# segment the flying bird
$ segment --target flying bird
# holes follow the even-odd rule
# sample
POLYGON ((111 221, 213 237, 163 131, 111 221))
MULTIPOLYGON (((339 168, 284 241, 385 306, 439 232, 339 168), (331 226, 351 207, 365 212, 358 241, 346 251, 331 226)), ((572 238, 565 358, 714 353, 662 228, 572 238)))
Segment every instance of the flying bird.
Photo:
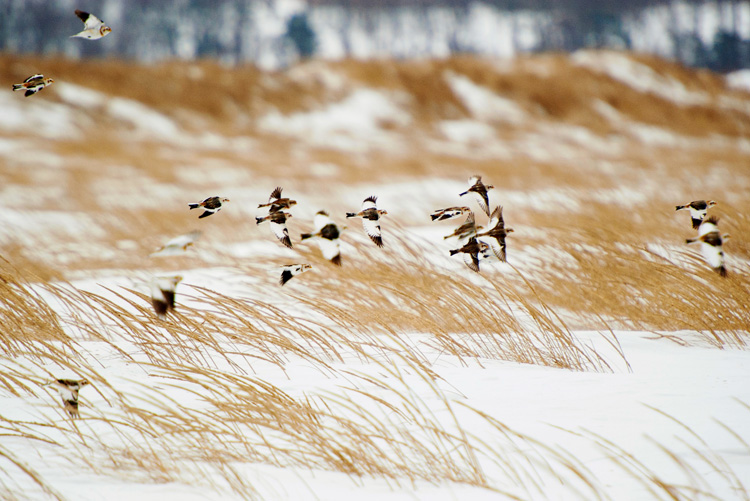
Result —
POLYGON ((340 242, 340 230, 330 217, 326 211, 321 210, 315 216, 313 221, 315 229, 315 233, 305 233, 301 234, 301 239, 304 240, 312 238, 316 239, 324 258, 341 267, 340 242))
POLYGON ((187 250, 189 246, 193 245, 201 235, 202 231, 193 231, 193 232, 175 237, 170 240, 164 245, 156 251, 150 254, 151 257, 162 256, 172 256, 184 254, 187 250))
POLYGON ((51 78, 46 78, 41 74, 36 74, 27 78, 20 84, 13 84, 13 91, 25 91, 25 97, 28 97, 38 92, 55 81, 51 78))
POLYGON ((80 417, 78 406, 78 397, 80 389, 89 384, 89 382, 85 379, 78 380, 68 379, 58 379, 46 384, 46 386, 51 386, 55 388, 62 398, 64 409, 68 412, 72 419, 80 417))
POLYGON ((221 210, 223 204, 231 201, 227 198, 224 198, 216 196, 212 196, 198 203, 188 203, 190 210, 195 209, 201 207, 205 210, 198 218, 204 218, 209 216, 221 210))
POLYGON ((514 231, 512 228, 505 228, 502 212, 504 208, 499 204, 492 213, 489 223, 490 229, 482 233, 477 233, 476 237, 487 236, 494 239, 490 244, 493 252, 501 262, 506 262, 506 243, 505 239, 508 234, 514 231))
POLYGON ((443 209, 437 210, 431 215, 431 221, 440 221, 449 219, 457 217, 465 213, 470 212, 470 207, 461 206, 459 207, 451 207, 443 209))
POLYGON ((458 253, 463 253, 464 262, 470 269, 476 272, 479 272, 479 255, 480 253, 484 254, 488 247, 486 243, 479 241, 473 236, 464 246, 459 249, 450 250, 450 255, 452 256, 458 253))
POLYGON ((457 228, 453 233, 444 237, 445 240, 452 237, 456 237, 460 240, 462 239, 476 236, 478 229, 482 229, 482 226, 477 226, 475 223, 475 216, 473 212, 469 211, 467 218, 464 223, 457 228))
POLYGON ((292 248, 292 243, 286 225, 286 220, 292 217, 292 214, 281 211, 273 212, 263 217, 256 217, 256 224, 260 224, 269 219, 271 229, 273 233, 279 240, 282 244, 289 248, 292 248))
POLYGON ((175 309, 175 293, 178 283, 182 280, 182 276, 169 276, 167 277, 154 277, 151 282, 151 302, 157 316, 160 320, 165 320, 168 313, 175 309))
POLYGON ((257 208, 265 207, 269 207, 269 213, 279 212, 284 209, 288 209, 295 205, 296 205, 297 201, 287 198, 281 198, 282 188, 278 186, 271 194, 269 198, 269 202, 264 204, 259 204, 257 208))
POLYGON ((291 265, 287 265, 282 268, 281 278, 279 283, 282 286, 294 277, 302 273, 311 269, 313 267, 309 264, 293 264, 291 265))
POLYGON ((377 201, 377 196, 368 196, 363 202, 361 211, 357 213, 346 212, 346 218, 357 217, 361 217, 364 230, 374 243, 379 247, 383 247, 383 243, 381 233, 381 227, 379 221, 381 216, 388 214, 386 210, 377 209, 376 203, 377 201))
POLYGON ((693 201, 687 204, 676 206, 676 210, 689 209, 691 217, 693 229, 697 229, 700 227, 701 223, 706 216, 708 208, 710 208, 718 203, 710 199, 709 201, 701 200, 697 201, 693 201))
POLYGON ((80 32, 70 37, 78 37, 93 40, 102 38, 111 32, 111 28, 105 25, 104 22, 92 14, 76 9, 75 14, 84 22, 84 29, 80 32))
POLYGON ((486 185, 482 183, 481 176, 476 175, 469 178, 468 182, 469 186, 468 190, 458 195, 463 196, 469 193, 473 194, 480 207, 488 216, 490 215, 489 208, 488 190, 495 188, 491 185, 486 185))
POLYGON ((723 277, 727 277, 723 248, 723 239, 729 238, 728 234, 722 236, 718 229, 718 218, 714 216, 710 216, 701 223, 698 230, 699 237, 686 239, 686 243, 701 242, 701 250, 704 258, 711 268, 723 277))

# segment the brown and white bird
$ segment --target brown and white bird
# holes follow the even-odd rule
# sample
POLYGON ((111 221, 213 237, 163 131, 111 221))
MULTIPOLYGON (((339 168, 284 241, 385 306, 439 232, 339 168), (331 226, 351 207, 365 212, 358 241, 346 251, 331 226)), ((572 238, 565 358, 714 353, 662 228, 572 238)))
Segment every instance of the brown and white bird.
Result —
POLYGON ((476 236, 478 230, 482 228, 482 226, 477 226, 475 222, 475 216, 473 212, 469 211, 469 214, 466 219, 464 223, 457 228, 453 233, 444 237, 444 239, 455 237, 460 240, 476 236))
POLYGON ((458 195, 463 196, 470 193, 473 194, 480 207, 488 216, 490 216, 488 191, 495 187, 491 185, 486 185, 482 183, 481 176, 476 175, 469 178, 468 182, 469 186, 468 190, 458 195))
POLYGON ((165 320, 168 313, 174 311, 175 307, 175 294, 178 283, 182 280, 182 276, 168 276, 166 277, 154 277, 151 282, 151 299, 152 305, 157 316, 161 320, 165 320))
POLYGON ((701 223, 698 229, 699 237, 686 239, 686 243, 701 242, 701 250, 704 258, 711 268, 723 277, 727 277, 727 271, 725 265, 725 261, 723 249, 723 240, 729 237, 728 233, 722 236, 718 229, 718 218, 715 216, 710 216, 701 223))
POLYGON ((470 212, 470 208, 464 206, 451 207, 443 209, 437 210, 431 214, 431 221, 440 221, 449 219, 457 217, 465 213, 470 212))
POLYGON ((47 384, 46 386, 51 386, 55 388, 62 398, 64 409, 68 412, 72 419, 80 417, 79 411, 78 398, 80 389, 89 384, 89 382, 85 379, 76 380, 70 379, 58 379, 47 384))
POLYGON ((20 84, 13 84, 13 91, 25 91, 24 97, 28 97, 38 92, 55 81, 51 78, 46 78, 41 74, 36 74, 27 78, 20 84))
POLYGON ((105 25, 104 22, 92 14, 76 9, 75 14, 84 22, 84 29, 70 38, 77 37, 93 40, 102 38, 111 32, 111 28, 105 25))
POLYGON ((287 198, 281 198, 282 188, 278 186, 271 194, 269 198, 269 202, 264 204, 259 204, 257 208, 265 207, 269 207, 269 213, 272 213, 281 211, 284 209, 288 209, 295 205, 296 205, 297 201, 287 198))
POLYGON ((676 210, 689 209, 691 217, 693 229, 697 229, 700 227, 701 223, 706 216, 708 208, 709 208, 717 204, 717 202, 710 200, 699 200, 697 201, 693 201, 687 204, 676 206, 676 210))
POLYGON ((381 210, 376 207, 377 196, 368 196, 363 202, 361 211, 357 213, 346 212, 346 218, 357 217, 361 217, 364 230, 374 243, 379 247, 383 247, 381 228, 379 221, 381 216, 389 214, 386 210, 381 210))
POLYGON ((327 212, 321 210, 315 216, 313 221, 315 229, 315 233, 305 233, 301 234, 301 239, 304 240, 312 238, 316 239, 324 258, 339 266, 342 266, 340 250, 340 230, 330 217, 327 212))
POLYGON ((463 253, 464 262, 470 269, 476 272, 479 272, 479 255, 480 253, 484 254, 488 247, 486 243, 479 241, 473 236, 464 246, 459 249, 450 250, 450 255, 452 256, 458 253, 463 253))
POLYGON ((156 251, 150 254, 151 257, 164 256, 174 256, 183 254, 187 251, 188 247, 192 246, 203 233, 200 231, 193 231, 193 232, 175 237, 170 240, 156 251))
POLYGON ((282 268, 281 278, 279 283, 282 286, 288 282, 291 278, 311 269, 313 267, 309 264, 293 264, 291 265, 287 265, 282 268))
POLYGON ((209 216, 221 210, 222 206, 226 203, 230 201, 230 199, 217 196, 213 196, 207 198, 200 202, 196 203, 188 203, 190 209, 203 208, 204 212, 198 218, 204 218, 209 216))
POLYGON ((504 208, 499 204, 492 213, 489 223, 489 228, 486 232, 476 234, 477 237, 486 236, 493 238, 494 240, 490 242, 490 246, 493 252, 500 261, 506 262, 506 243, 505 239, 508 234, 514 231, 512 228, 505 228, 502 212, 504 208))
POLYGON ((273 212, 263 217, 256 217, 256 224, 260 224, 265 221, 270 221, 270 226, 273 233, 279 240, 284 245, 289 248, 292 248, 292 243, 286 225, 286 220, 292 217, 292 214, 281 211, 273 212))

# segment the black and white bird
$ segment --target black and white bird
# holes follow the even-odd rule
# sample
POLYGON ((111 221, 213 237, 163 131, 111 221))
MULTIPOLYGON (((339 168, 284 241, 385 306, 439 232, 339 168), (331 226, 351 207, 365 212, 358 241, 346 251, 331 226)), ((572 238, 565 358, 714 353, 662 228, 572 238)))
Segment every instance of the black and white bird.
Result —
POLYGON ((326 211, 321 210, 315 216, 313 221, 315 229, 315 233, 304 233, 300 235, 302 240, 313 238, 317 241, 321 252, 324 258, 339 266, 342 266, 340 250, 340 230, 330 217, 326 211))
POLYGON ((221 210, 223 204, 231 201, 227 198, 217 196, 213 196, 207 198, 200 202, 196 203, 188 203, 190 209, 203 208, 204 212, 198 218, 204 218, 209 216, 221 210))
POLYGON ((481 176, 476 175, 469 178, 468 182, 469 186, 468 190, 458 195, 463 196, 470 193, 473 194, 480 207, 488 216, 490 216, 488 191, 495 187, 491 185, 486 185, 482 183, 481 176))
POLYGON ((70 38, 77 37, 93 40, 102 38, 111 32, 111 28, 105 25, 104 22, 92 14, 76 9, 75 14, 84 22, 84 29, 70 38))
POLYGON ((167 276, 165 277, 154 277, 151 282, 151 299, 152 305, 157 316, 161 320, 165 320, 168 313, 174 311, 175 307, 175 299, 176 287, 183 278, 180 276, 167 276))
POLYGON ((259 203, 258 208, 269 207, 269 213, 272 213, 282 211, 284 209, 288 209, 295 205, 296 205, 296 201, 289 198, 282 198, 281 194, 282 192, 282 187, 277 187, 270 195, 268 203, 260 204, 259 203))
POLYGON ((728 233, 722 236, 718 228, 718 218, 715 216, 708 216, 700 225, 698 230, 699 234, 698 237, 686 239, 686 243, 701 242, 701 251, 704 258, 711 268, 723 277, 727 277, 727 271, 725 265, 725 261, 723 249, 723 240, 729 237, 728 233))
POLYGON ((431 221, 440 221, 449 219, 457 217, 465 213, 470 212, 470 208, 463 206, 459 206, 455 207, 451 207, 443 209, 437 210, 431 214, 431 221))
POLYGON ((457 228, 453 233, 444 237, 444 239, 455 237, 460 240, 476 236, 478 230, 482 228, 482 226, 477 226, 475 222, 475 216, 473 212, 469 211, 469 213, 464 223, 457 228))
POLYGON ((193 232, 175 237, 170 240, 164 245, 154 252, 150 254, 151 257, 172 256, 183 255, 187 250, 191 246, 198 240, 202 233, 201 231, 193 231, 193 232))
POLYGON ((311 269, 313 267, 309 264, 294 264, 290 265, 283 266, 279 283, 282 286, 288 282, 291 278, 311 269))
POLYGON ((510 233, 514 231, 512 228, 505 228, 502 212, 504 208, 499 204, 492 213, 489 223, 489 228, 486 232, 476 234, 477 237, 486 236, 493 238, 494 240, 490 241, 490 246, 493 252, 498 259, 503 262, 506 262, 506 236, 510 233))
POLYGON ((273 212, 263 217, 256 217, 256 224, 260 224, 265 221, 270 221, 270 226, 273 233, 283 245, 289 248, 292 248, 292 243, 286 225, 286 220, 292 217, 292 214, 281 211, 273 212))
POLYGON ((381 216, 389 214, 386 210, 382 210, 378 209, 376 204, 377 200, 377 196, 368 196, 363 202, 361 211, 357 213, 346 212, 346 218, 358 217, 362 217, 363 228, 372 241, 379 247, 383 247, 381 228, 379 221, 381 216))
POLYGON ((89 382, 85 379, 76 380, 72 379, 58 379, 47 384, 46 386, 51 386, 55 388, 62 398, 64 409, 68 412, 72 419, 80 417, 79 411, 78 398, 80 389, 89 384, 89 382))
POLYGON ((51 78, 46 78, 41 74, 36 74, 27 78, 20 84, 13 84, 13 91, 25 91, 24 96, 28 97, 38 92, 55 81, 51 78))
POLYGON ((458 253, 463 253, 464 262, 470 269, 476 272, 479 272, 479 254, 484 254, 488 248, 487 244, 478 240, 473 236, 464 246, 458 249, 450 250, 450 255, 452 256, 458 253))
POLYGON ((675 206, 677 211, 685 209, 689 209, 691 217, 693 229, 697 229, 700 227, 701 223, 706 216, 708 208, 709 208, 717 204, 717 202, 710 200, 700 200, 696 201, 693 201, 687 204, 675 206))

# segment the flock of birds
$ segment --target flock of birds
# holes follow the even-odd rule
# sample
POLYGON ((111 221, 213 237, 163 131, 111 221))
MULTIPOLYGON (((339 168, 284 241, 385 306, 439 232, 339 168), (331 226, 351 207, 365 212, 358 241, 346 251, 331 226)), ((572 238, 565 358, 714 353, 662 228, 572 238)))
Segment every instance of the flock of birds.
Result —
MULTIPOLYGON (((491 213, 488 193, 494 186, 482 183, 481 176, 472 176, 469 180, 469 188, 458 196, 473 195, 481 209, 489 218, 488 229, 481 233, 482 226, 477 226, 474 212, 468 206, 455 206, 438 210, 431 214, 432 221, 446 221, 466 214, 465 221, 444 239, 456 237, 463 245, 449 251, 451 256, 460 254, 469 269, 479 273, 480 257, 490 258, 489 249, 501 263, 506 261, 506 237, 515 230, 505 227, 502 205, 498 205, 491 213)), ((693 226, 698 232, 698 237, 685 239, 687 243, 700 243, 703 256, 709 266, 723 277, 727 275, 722 244, 729 235, 722 235, 718 229, 718 218, 714 216, 707 217, 707 210, 717 202, 700 200, 676 206, 676 210, 689 210, 693 226)), ((335 265, 342 266, 339 239, 342 231, 325 211, 321 210, 313 217, 314 232, 301 234, 301 240, 316 240, 323 257, 335 265)), ((296 205, 297 201, 282 196, 282 187, 277 187, 271 194, 267 203, 259 204, 259 208, 268 207, 268 215, 255 218, 258 225, 268 222, 272 232, 283 245, 291 249, 293 245, 285 222, 293 215, 285 211, 296 205)), ((151 281, 151 301, 157 318, 164 320, 175 307, 175 292, 182 276, 160 276, 151 281)), ((379 247, 384 247, 380 220, 388 211, 377 208, 377 196, 366 197, 359 212, 346 212, 346 218, 361 218, 365 233, 379 247)), ((79 390, 90 383, 85 379, 58 379, 47 384, 58 390, 62 398, 64 408, 73 419, 79 417, 78 402, 79 390)), ((98 40, 112 32, 111 28, 93 14, 75 9, 75 13, 84 24, 83 30, 70 37, 98 40)), ((174 238, 151 256, 175 255, 182 253, 200 237, 201 233, 197 231, 174 238)), ((19 84, 12 84, 13 91, 23 91, 26 97, 32 96, 55 81, 41 74, 34 74, 19 84)), ((213 195, 199 202, 189 204, 190 209, 202 209, 201 219, 219 212, 230 199, 213 195)), ((283 266, 279 282, 282 286, 294 277, 311 269, 312 265, 305 262, 283 266)))

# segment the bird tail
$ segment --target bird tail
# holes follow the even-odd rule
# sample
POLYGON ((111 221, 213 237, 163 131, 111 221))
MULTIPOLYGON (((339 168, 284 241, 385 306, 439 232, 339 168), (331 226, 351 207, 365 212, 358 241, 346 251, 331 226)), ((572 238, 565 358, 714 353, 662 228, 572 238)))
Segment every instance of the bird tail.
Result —
POLYGON ((687 205, 677 205, 675 210, 679 210, 687 208, 687 205))
POLYGON ((24 89, 26 88, 22 85, 24 84, 13 84, 13 91, 25 90, 24 89))
POLYGON ((346 215, 347 218, 356 217, 356 213, 353 213, 347 212, 346 215))
POLYGON ((469 192, 467 191, 464 192, 459 194, 459 196, 463 196, 467 194, 469 192))
POLYGON ((258 224, 258 225, 265 220, 263 219, 265 218, 259 217, 256 216, 255 218, 256 220, 256 224, 258 224))
POLYGON ((699 239, 697 238, 690 238, 686 239, 686 241, 687 244, 695 242, 699 239))
POLYGON ((301 240, 303 240, 308 239, 313 237, 313 235, 309 233, 304 233, 300 235, 301 240))
POLYGON ((191 210, 200 207, 200 204, 198 203, 188 203, 189 207, 191 210))
POLYGON ((449 251, 451 256, 452 256, 458 253, 459 251, 458 249, 454 249, 449 251))

